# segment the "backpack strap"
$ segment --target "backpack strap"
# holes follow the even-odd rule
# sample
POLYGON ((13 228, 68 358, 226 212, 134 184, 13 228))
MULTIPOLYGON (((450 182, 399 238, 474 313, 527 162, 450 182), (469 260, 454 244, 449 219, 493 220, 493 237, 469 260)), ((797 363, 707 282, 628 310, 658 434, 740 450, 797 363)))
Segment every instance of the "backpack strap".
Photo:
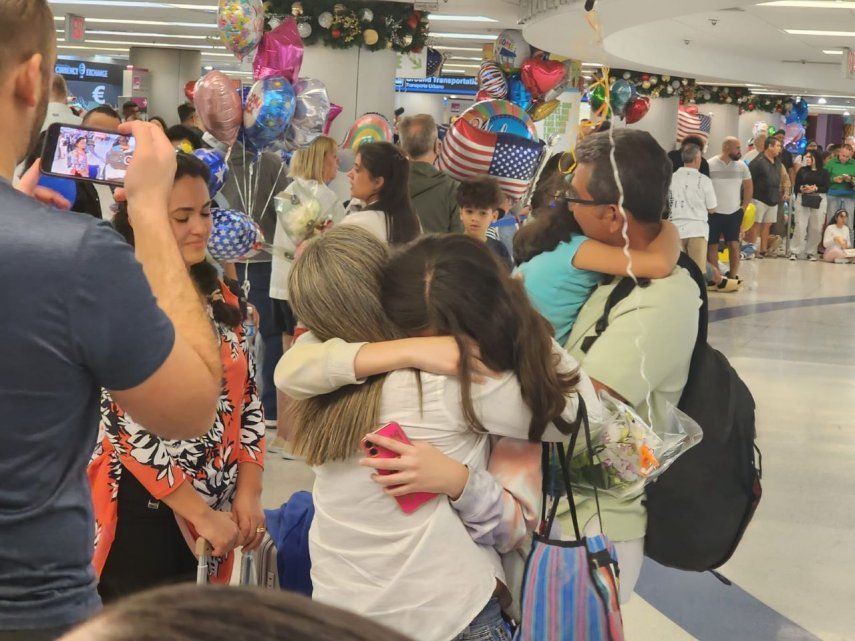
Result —
POLYGON ((599 338, 606 330, 609 324, 609 316, 613 308, 620 302, 629 296, 636 286, 646 287, 650 284, 650 279, 638 279, 637 283, 632 278, 624 277, 617 285, 609 295, 603 313, 595 325, 596 334, 585 338, 582 343, 582 351, 587 354, 590 349, 599 338))
POLYGON ((685 252, 681 252, 677 261, 677 265, 688 271, 690 275, 698 286, 702 303, 699 314, 698 332, 696 346, 706 344, 708 331, 708 298, 706 286, 706 278, 697 265, 685 252))

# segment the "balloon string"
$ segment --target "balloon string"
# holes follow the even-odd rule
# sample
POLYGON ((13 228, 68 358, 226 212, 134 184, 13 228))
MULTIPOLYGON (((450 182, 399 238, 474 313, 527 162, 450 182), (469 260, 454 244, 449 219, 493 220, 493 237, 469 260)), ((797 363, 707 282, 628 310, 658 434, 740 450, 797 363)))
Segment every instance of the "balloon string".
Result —
POLYGON ((266 215, 269 206, 272 199, 279 179, 284 169, 284 163, 280 163, 279 169, 275 178, 268 197, 260 216, 259 219, 260 220, 266 215))

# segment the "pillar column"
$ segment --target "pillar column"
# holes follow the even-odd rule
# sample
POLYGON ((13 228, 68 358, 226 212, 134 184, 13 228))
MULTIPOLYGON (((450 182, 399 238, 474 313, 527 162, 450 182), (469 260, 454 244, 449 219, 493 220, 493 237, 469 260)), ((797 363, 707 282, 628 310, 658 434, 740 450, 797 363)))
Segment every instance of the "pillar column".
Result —
POLYGON ((198 80, 201 74, 201 52, 197 50, 188 50, 146 47, 130 47, 130 65, 148 69, 151 79, 151 95, 146 96, 149 104, 148 111, 149 116, 160 116, 170 125, 178 124, 177 107, 187 100, 183 90, 187 82, 198 80))
POLYGON ((677 135, 677 120, 679 101, 675 98, 652 98, 649 112, 641 121, 627 126, 617 119, 613 121, 619 127, 624 125, 628 128, 648 131, 666 151, 672 150, 675 146, 677 135))
POLYGON ((333 124, 330 135, 340 142, 355 119, 367 112, 379 112, 392 121, 395 107, 395 87, 396 61, 395 52, 389 50, 373 52, 360 48, 341 50, 316 45, 305 48, 300 76, 317 79, 325 83, 331 101, 344 109, 333 124))

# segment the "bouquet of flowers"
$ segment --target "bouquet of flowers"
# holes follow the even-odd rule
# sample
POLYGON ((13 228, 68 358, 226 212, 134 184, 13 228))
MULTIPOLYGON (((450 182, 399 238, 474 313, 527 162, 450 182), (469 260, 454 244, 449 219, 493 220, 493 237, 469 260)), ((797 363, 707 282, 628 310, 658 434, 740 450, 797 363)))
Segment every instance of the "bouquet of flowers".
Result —
POLYGON ((592 452, 585 446, 584 434, 579 433, 576 449, 569 463, 571 479, 574 485, 596 489, 619 498, 628 498, 639 495, 646 484, 659 477, 680 455, 701 441, 703 431, 695 421, 675 407, 670 406, 664 425, 657 425, 655 432, 630 406, 601 391, 605 418, 603 422, 592 426, 592 452))
POLYGON ((296 246, 313 236, 316 232, 324 230, 333 223, 332 210, 334 203, 323 203, 318 193, 317 185, 309 186, 305 183, 299 183, 295 182, 285 191, 275 197, 275 208, 284 230, 289 240, 296 246))

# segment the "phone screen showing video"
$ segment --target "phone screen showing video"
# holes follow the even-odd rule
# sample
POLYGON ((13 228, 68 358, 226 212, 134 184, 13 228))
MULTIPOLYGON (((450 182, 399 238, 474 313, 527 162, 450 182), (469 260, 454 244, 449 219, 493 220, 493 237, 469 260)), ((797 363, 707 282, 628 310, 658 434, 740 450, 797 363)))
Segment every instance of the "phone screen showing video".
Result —
POLYGON ((127 168, 134 151, 134 139, 127 135, 62 126, 59 130, 50 168, 50 174, 100 182, 123 185, 127 168))

